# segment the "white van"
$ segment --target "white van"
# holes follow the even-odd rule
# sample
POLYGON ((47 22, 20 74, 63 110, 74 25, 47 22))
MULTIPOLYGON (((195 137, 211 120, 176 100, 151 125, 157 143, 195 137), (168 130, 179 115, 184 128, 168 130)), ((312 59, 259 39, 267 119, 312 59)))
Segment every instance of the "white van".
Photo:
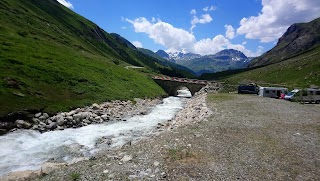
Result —
POLYGON ((266 97, 276 98, 280 98, 282 93, 284 95, 288 93, 288 89, 284 87, 260 87, 259 90, 259 96, 266 97))
POLYGON ((295 89, 288 93, 285 97, 286 100, 294 101, 307 102, 312 103, 312 102, 316 103, 320 103, 320 89, 317 89, 309 88, 307 89, 295 89))

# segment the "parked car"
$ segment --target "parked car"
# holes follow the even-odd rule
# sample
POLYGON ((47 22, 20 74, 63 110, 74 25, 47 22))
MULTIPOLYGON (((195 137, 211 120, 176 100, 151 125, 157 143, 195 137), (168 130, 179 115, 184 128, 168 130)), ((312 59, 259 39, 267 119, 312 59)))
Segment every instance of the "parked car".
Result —
POLYGON ((312 102, 316 103, 320 103, 320 89, 308 88, 306 89, 295 89, 288 93, 285 97, 286 100, 294 101, 307 102, 312 103, 312 102))
POLYGON ((258 94, 259 90, 259 86, 255 85, 257 84, 252 83, 251 84, 245 85, 239 85, 238 88, 238 93, 241 94, 258 94))

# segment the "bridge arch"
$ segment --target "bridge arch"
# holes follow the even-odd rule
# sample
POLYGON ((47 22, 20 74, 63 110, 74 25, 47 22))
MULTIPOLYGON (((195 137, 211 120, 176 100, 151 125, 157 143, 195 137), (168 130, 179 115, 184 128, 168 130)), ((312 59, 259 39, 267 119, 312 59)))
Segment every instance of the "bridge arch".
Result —
POLYGON ((207 85, 207 81, 192 79, 179 78, 171 77, 154 77, 153 80, 167 92, 169 96, 177 96, 177 90, 182 87, 187 87, 191 93, 192 96, 194 96, 196 92, 200 91, 202 87, 206 86, 207 85))
POLYGON ((177 91, 177 96, 182 97, 192 97, 192 96, 191 92, 189 88, 185 86, 181 86, 177 87, 176 93, 177 91))

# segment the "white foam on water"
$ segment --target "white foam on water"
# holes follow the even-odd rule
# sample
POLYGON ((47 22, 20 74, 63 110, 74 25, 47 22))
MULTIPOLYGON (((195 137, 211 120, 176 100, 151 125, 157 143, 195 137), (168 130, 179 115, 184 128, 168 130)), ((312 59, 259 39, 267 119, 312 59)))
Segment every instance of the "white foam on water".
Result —
POLYGON ((182 89, 177 91, 178 95, 176 96, 180 97, 184 97, 188 98, 192 97, 192 96, 191 92, 187 89, 182 89))
POLYGON ((58 161, 70 161, 74 158, 78 157, 89 156, 107 146, 105 143, 99 144, 99 139, 108 137, 112 139, 112 144, 107 148, 114 148, 122 145, 129 141, 137 140, 146 136, 151 133, 158 123, 164 122, 173 118, 178 111, 183 108, 183 103, 181 99, 176 97, 164 98, 163 104, 160 104, 153 108, 149 114, 136 116, 127 119, 127 121, 110 122, 102 124, 94 124, 75 129, 67 129, 59 131, 54 131, 42 133, 31 130, 21 130, 0 136, 0 176, 14 171, 33 170, 40 169, 43 163, 51 159, 58 161))

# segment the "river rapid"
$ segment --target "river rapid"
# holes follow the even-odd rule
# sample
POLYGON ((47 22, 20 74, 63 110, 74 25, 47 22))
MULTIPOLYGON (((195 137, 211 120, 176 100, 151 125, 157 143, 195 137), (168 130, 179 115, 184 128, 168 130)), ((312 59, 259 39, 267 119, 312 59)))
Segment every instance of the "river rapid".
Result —
POLYGON ((175 97, 169 97, 164 99, 163 98, 163 103, 156 106, 146 115, 141 115, 128 118, 125 118, 126 121, 109 122, 101 124, 90 125, 75 129, 67 129, 58 131, 54 131, 42 133, 32 130, 19 130, 0 137, 0 176, 12 172, 28 170, 36 170, 40 169, 42 164, 49 161, 58 162, 65 162, 70 163, 76 158, 93 156, 98 152, 104 149, 114 149, 123 145, 129 142, 136 141, 146 137, 152 133, 159 123, 163 123, 175 117, 176 113, 184 107, 183 98, 175 97))

